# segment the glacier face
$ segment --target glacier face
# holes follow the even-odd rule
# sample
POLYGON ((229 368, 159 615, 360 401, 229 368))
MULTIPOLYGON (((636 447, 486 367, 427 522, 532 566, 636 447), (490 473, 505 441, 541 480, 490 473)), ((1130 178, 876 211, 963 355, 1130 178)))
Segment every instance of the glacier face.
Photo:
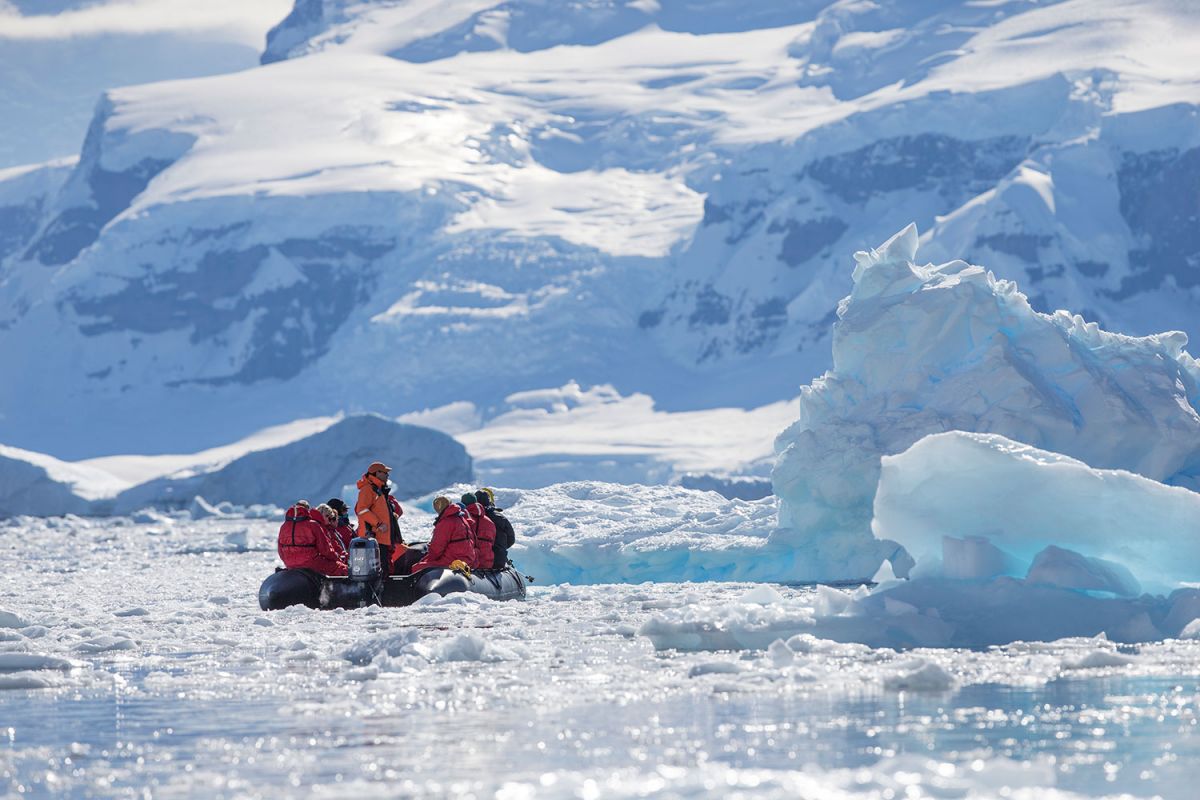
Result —
POLYGON ((828 367, 830 322, 851 281, 837 254, 875 243, 914 218, 926 233, 922 246, 937 258, 975 257, 1025 286, 1036 309, 1071 307, 1107 326, 1136 333, 1194 326, 1195 172, 1199 143, 1194 78, 1150 44, 1166 25, 1186 39, 1196 27, 1165 2, 1132 17, 1121 3, 1094 3, 1082 20, 1074 4, 884 4, 578 3, 354 3, 302 0, 271 35, 263 67, 234 75, 113 90, 103 99, 71 176, 62 165, 0 176, 0 367, 24 380, 0 389, 0 440, 72 458, 114 452, 198 449, 294 418, 365 409, 397 414, 466 398, 484 408, 512 392, 578 381, 649 393, 664 407, 750 406, 792 396, 798 379, 828 367), (1082 35, 1092 47, 1063 47, 1082 35))

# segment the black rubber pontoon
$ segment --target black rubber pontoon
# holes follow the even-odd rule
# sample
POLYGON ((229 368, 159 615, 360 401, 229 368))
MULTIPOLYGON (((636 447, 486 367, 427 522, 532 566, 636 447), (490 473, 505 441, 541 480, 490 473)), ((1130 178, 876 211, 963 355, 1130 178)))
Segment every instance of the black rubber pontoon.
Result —
POLYGON ((511 566, 501 570, 474 571, 468 576, 443 567, 435 567, 423 570, 417 574, 361 579, 322 576, 305 569, 279 569, 265 580, 259 590, 259 603, 262 610, 276 610, 295 605, 324 609, 364 607, 370 605, 397 607, 407 606, 430 594, 447 595, 460 592, 472 592, 482 594, 495 600, 524 600, 526 596, 525 579, 511 566))

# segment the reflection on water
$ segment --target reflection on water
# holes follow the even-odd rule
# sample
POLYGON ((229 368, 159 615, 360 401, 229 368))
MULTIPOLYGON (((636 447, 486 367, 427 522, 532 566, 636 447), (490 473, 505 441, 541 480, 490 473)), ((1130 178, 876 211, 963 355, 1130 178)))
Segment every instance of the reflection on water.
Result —
POLYGON ((685 693, 650 702, 611 703, 611 687, 597 686, 596 701, 560 710, 544 705, 475 712, 452 706, 415 710, 389 706, 385 695, 364 687, 321 707, 262 692, 240 695, 237 674, 227 673, 222 690, 203 700, 184 692, 143 691, 135 674, 111 692, 83 694, 16 692, 0 695, 0 767, 11 789, 71 796, 120 795, 137 786, 184 791, 202 786, 218 794, 272 794, 274 788, 337 784, 355 776, 416 787, 447 778, 447 770, 483 781, 539 776, 543 772, 708 764, 763 770, 890 768, 895 759, 915 756, 979 771, 995 758, 1035 763, 1050 771, 1058 787, 1089 796, 1124 792, 1184 799, 1196 796, 1188 781, 1200 773, 1200 737, 1196 736, 1200 682, 1146 677, 1056 680, 1033 690, 984 683, 943 695, 873 693, 825 696, 808 693, 685 693))

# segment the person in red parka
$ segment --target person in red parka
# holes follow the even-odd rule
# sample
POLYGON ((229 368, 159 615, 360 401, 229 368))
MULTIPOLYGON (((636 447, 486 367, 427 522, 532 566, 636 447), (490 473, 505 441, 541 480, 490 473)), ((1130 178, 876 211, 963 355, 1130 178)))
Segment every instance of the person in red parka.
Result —
POLYGON ((346 562, 340 548, 334 541, 332 528, 327 529, 327 523, 321 512, 309 508, 307 501, 299 501, 287 511, 278 535, 277 551, 286 568, 293 569, 309 569, 325 575, 343 576, 347 574, 346 562))
POLYGON ((464 509, 443 496, 437 496, 433 502, 433 509, 437 515, 432 536, 426 555, 412 569, 413 574, 430 567, 449 567, 455 560, 460 560, 469 566, 475 562, 475 556, 472 533, 468 524, 468 517, 464 509))
POLYGON ((349 519, 349 509, 346 503, 339 498, 331 498, 326 504, 336 512, 337 516, 335 527, 344 547, 348 550, 351 541, 356 535, 355 530, 349 519))
POLYGON ((494 522, 487 516, 485 506, 478 501, 476 494, 467 493, 462 496, 462 502, 475 530, 475 537, 476 559, 473 568, 478 569, 489 569, 493 568, 494 546, 497 530, 494 522))
POLYGON ((320 504, 315 510, 319 515, 326 538, 334 547, 339 559, 348 562, 348 546, 344 543, 338 527, 338 512, 328 504, 320 504))

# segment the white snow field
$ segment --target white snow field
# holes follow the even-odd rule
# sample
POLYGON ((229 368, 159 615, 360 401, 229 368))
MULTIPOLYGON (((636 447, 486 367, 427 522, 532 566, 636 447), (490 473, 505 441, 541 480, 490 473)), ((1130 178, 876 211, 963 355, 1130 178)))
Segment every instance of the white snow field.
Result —
POLYGON ((669 412, 656 407, 653 398, 642 394, 622 396, 609 385, 584 389, 572 382, 558 389, 522 392, 510 395, 488 420, 474 422, 439 420, 436 409, 431 415, 411 414, 399 419, 444 430, 459 439, 473 456, 480 481, 513 487, 534 488, 574 480, 605 480, 624 483, 664 484, 707 475, 715 485, 727 484, 732 477, 754 479, 768 495, 774 436, 795 417, 794 402, 779 402, 751 409, 731 407, 669 412))
MULTIPOLYGON (((402 609, 258 612, 257 585, 271 569, 276 522, 246 519, 88 520, 68 517, 0 522, 5 568, 0 575, 0 793, 8 796, 273 798, 280 797, 760 797, 848 800, 896 798, 1018 798, 1022 800, 1152 797, 1189 800, 1200 755, 1200 642, 1185 640, 1122 647, 1098 637, 980 649, 894 650, 763 630, 786 610, 795 619, 830 603, 822 591, 730 583, 659 583, 583 586, 534 584, 528 603, 500 603, 462 596, 402 609), (654 626, 685 612, 731 634, 727 650, 694 652, 658 638, 654 626)), ((412 508, 405 521, 424 526, 431 518, 412 508)))
POLYGON ((448 2, 302 0, 269 38, 265 65, 226 75, 110 89, 101 97, 76 162, 12 171, 0 183, 0 369, 21 379, 0 384, 0 441, 61 458, 196 452, 298 419, 362 410, 394 416, 466 400, 485 410, 513 393, 579 384, 650 396, 665 411, 769 406, 829 366, 828 325, 851 280, 841 259, 916 219, 935 258, 968 257, 1022 282, 1037 309, 1071 308, 1111 329, 1143 334, 1170 327, 1196 333, 1196 182, 1200 174, 1200 88, 1190 55, 1200 49, 1200 26, 1189 4, 1160 0, 821 3, 635 0, 448 2))
MULTIPOLYGON (((1153 483, 1198 487, 1200 468, 1200 366, 1184 349, 1188 338, 1178 331, 1138 338, 1109 333, 1063 310, 1049 316, 1034 311, 1013 283, 961 260, 939 265, 916 265, 917 231, 911 224, 877 250, 857 252, 853 292, 840 304, 833 334, 833 370, 802 389, 799 419, 777 438, 779 458, 773 473, 774 492, 781 500, 780 519, 814 555, 812 580, 828 579, 831 565, 847 565, 856 552, 863 558, 845 578, 870 578, 878 564, 871 527, 882 457, 902 452, 926 436, 952 430, 992 433, 1078 459, 1091 468, 1129 470, 1149 479, 1120 497, 1157 504, 1158 498, 1185 496, 1154 491, 1153 483)), ((930 510, 932 526, 938 514, 955 509, 955 523, 926 529, 955 536, 996 528, 1020 535, 1020 495, 1006 491, 1006 466, 959 475, 942 490, 939 460, 911 458, 906 491, 917 486, 925 491, 917 517, 930 510)), ((1096 536, 1112 542, 1156 537, 1154 563, 1162 566, 1183 531, 1156 524, 1150 510, 1145 525, 1138 525, 1132 508, 1096 536)), ((1083 505, 1067 469, 1045 468, 1037 474, 1045 489, 1028 513, 1048 515, 1083 505)), ((1052 522, 1029 532, 1031 541, 1055 545, 1059 532, 1052 522)), ((916 519, 901 528, 909 540, 924 521, 916 519)), ((887 539, 890 528, 882 525, 876 532, 887 539)))

